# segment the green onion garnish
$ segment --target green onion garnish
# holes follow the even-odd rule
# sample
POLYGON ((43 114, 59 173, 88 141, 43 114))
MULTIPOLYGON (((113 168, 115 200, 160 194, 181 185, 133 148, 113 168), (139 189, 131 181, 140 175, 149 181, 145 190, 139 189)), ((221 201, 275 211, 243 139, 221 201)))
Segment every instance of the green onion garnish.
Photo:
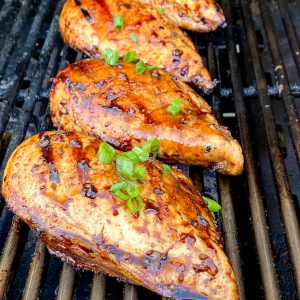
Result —
POLYGON ((134 162, 130 159, 127 157, 122 155, 118 155, 116 158, 117 171, 126 178, 131 179, 132 179, 134 170, 134 162))
POLYGON ((219 203, 214 200, 209 198, 205 196, 202 196, 203 199, 206 203, 211 212, 219 212, 221 209, 221 207, 219 203))
POLYGON ((131 62, 135 61, 135 60, 137 56, 137 54, 135 50, 131 50, 129 51, 125 54, 124 59, 125 61, 130 63, 131 62))
POLYGON ((182 104, 182 100, 178 98, 173 98, 172 101, 171 105, 168 106, 167 111, 174 116, 178 114, 181 108, 182 104))
POLYGON ((141 181, 145 181, 146 177, 146 169, 142 166, 137 165, 136 167, 135 165, 134 172, 134 178, 137 180, 141 181))
POLYGON ((109 65, 116 65, 117 61, 118 63, 119 55, 119 51, 115 51, 111 49, 107 48, 106 48, 103 53, 103 58, 104 56, 105 62, 109 65))
POLYGON ((142 148, 143 150, 149 152, 147 153, 152 153, 154 157, 156 157, 159 149, 159 142, 157 138, 156 137, 151 139, 150 139, 144 144, 142 148))
POLYGON ((105 142, 102 142, 99 148, 98 153, 97 155, 99 160, 104 164, 111 164, 113 160, 115 155, 115 151, 114 148, 105 142))
POLYGON ((122 156, 127 158, 133 162, 134 163, 138 163, 140 160, 138 156, 138 154, 133 151, 127 151, 129 152, 124 152, 122 155, 122 156))
POLYGON ((149 152, 146 151, 146 150, 136 146, 132 149, 133 152, 137 154, 140 161, 143 162, 147 161, 149 158, 149 152))
POLYGON ((143 206, 143 204, 142 200, 140 196, 140 192, 139 187, 137 183, 132 183, 124 181, 115 184, 111 186, 110 191, 118 198, 124 201, 126 201, 128 207, 131 212, 134 213, 138 212, 143 206))
MULTIPOLYGON (((138 164, 139 162, 143 162, 149 159, 150 154, 157 155, 159 148, 159 143, 157 138, 152 138, 147 141, 142 147, 135 146, 131 151, 125 152, 116 156, 116 164, 117 172, 119 176, 123 181, 115 184, 111 186, 110 191, 118 198, 126 202, 129 209, 132 213, 138 212, 143 206, 142 198, 140 196, 140 191, 138 186, 137 181, 145 181, 147 174, 146 168, 138 164)), ((105 161, 112 161, 115 155, 115 152, 113 152, 112 157, 104 158, 105 161)), ((108 146, 101 146, 110 150, 109 146, 113 149, 114 148, 105 143, 101 143, 108 146)), ((102 150, 102 148, 100 152, 103 156, 102 152, 106 153, 107 150, 102 150)))
POLYGON ((164 13, 166 8, 164 7, 157 7, 157 11, 162 14, 164 13))
POLYGON ((171 174, 171 167, 169 165, 165 164, 164 165, 163 163, 162 168, 165 174, 171 174))
POLYGON ((146 69, 145 64, 143 61, 138 61, 136 65, 136 73, 140 74, 144 73, 146 69))
POLYGON ((124 20, 122 16, 118 15, 117 14, 114 18, 114 28, 117 30, 122 30, 124 26, 124 20))
POLYGON ((151 71, 156 69, 158 67, 155 65, 151 65, 153 66, 146 66, 146 71, 151 71))
POLYGON ((133 33, 130 33, 130 37, 133 41, 137 43, 139 40, 137 36, 133 33))
POLYGON ((143 208, 143 204, 142 199, 139 195, 138 197, 129 199, 127 202, 127 205, 129 209, 132 213, 136 213, 143 208))
POLYGON ((130 197, 127 193, 126 191, 127 185, 128 187, 128 182, 124 181, 117 183, 111 186, 110 190, 115 196, 124 201, 128 201, 130 197))

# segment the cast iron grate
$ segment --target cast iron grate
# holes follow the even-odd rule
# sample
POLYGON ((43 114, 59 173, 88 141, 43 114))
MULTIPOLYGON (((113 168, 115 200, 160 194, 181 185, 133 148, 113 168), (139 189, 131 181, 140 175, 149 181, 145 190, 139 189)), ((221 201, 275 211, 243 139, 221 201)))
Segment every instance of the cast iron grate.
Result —
MULTIPOLYGON (((300 90, 300 50, 299 45, 300 1, 268 0, 249 1, 222 0, 228 26, 211 34, 190 34, 204 57, 211 73, 221 81, 213 94, 205 96, 212 106, 216 115, 241 140, 246 160, 244 175, 236 178, 218 176, 213 172, 194 167, 179 166, 190 175, 201 191, 221 202, 222 212, 218 219, 226 240, 225 248, 235 271, 242 299, 279 299, 296 299, 300 288, 300 245, 298 224, 300 191, 299 171, 300 133, 298 117, 300 90)), ((2 0, 0 4, 0 115, 0 178, 2 179, 4 167, 11 153, 23 139, 39 131, 51 128, 48 103, 49 79, 55 75, 58 69, 83 57, 63 44, 58 31, 58 16, 64 1, 36 0, 2 0)), ((15 299, 127 299, 158 299, 159 297, 144 289, 101 275, 94 275, 89 272, 76 270, 50 256, 43 244, 38 241, 29 229, 10 212, 1 199, 0 244, 2 252, 0 263, 0 299, 15 299)))

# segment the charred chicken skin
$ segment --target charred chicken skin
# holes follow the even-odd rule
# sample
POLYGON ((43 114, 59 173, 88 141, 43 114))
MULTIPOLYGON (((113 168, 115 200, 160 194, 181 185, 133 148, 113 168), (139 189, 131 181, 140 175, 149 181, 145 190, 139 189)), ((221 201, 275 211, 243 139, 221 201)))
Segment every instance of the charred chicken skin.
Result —
POLYGON ((25 141, 14 151, 5 169, 2 190, 7 203, 15 214, 28 224, 54 255, 74 266, 122 278, 168 297, 191 299, 238 299, 237 285, 228 260, 221 247, 221 236, 206 205, 190 180, 180 171, 175 169, 169 174, 162 172, 162 163, 152 159, 142 163, 147 173, 147 179, 139 185, 143 207, 138 213, 132 214, 124 202, 113 195, 110 191, 111 186, 120 181, 116 171, 116 163, 102 164, 96 156, 101 141, 92 137, 77 133, 45 132, 34 136, 25 141))
POLYGON ((129 50, 136 50, 138 58, 151 65, 155 65, 164 69, 183 81, 191 83, 206 90, 212 89, 215 84, 211 78, 191 40, 174 24, 164 15, 160 13, 153 7, 149 5, 136 2, 123 0, 119 1, 103 0, 99 1, 93 0, 67 0, 62 10, 60 17, 60 30, 65 42, 71 46, 92 56, 102 54, 106 48, 119 51, 121 56, 125 55, 129 50), (124 21, 123 29, 116 29, 114 26, 114 18, 118 16, 122 17, 124 21))
POLYGON ((152 5, 157 8, 157 10, 166 15, 176 24, 180 27, 185 29, 194 31, 199 32, 209 32, 215 30, 225 22, 225 18, 221 8, 215 1, 211 0, 175 0, 171 1, 167 0, 137 0, 138 2, 143 3, 147 3, 152 5))
POLYGON ((74 131, 83 132, 100 138, 120 149, 126 151, 150 138, 156 137, 159 139, 160 149, 158 156, 168 162, 207 166, 212 167, 224 174, 236 175, 241 173, 243 168, 243 157, 240 145, 231 135, 227 129, 219 125, 212 113, 208 104, 188 86, 180 81, 172 79, 167 73, 158 69, 137 75, 134 64, 121 61, 115 66, 109 66, 101 59, 87 59, 68 66, 59 72, 53 83, 50 95, 50 104, 52 121, 55 126, 66 131, 74 131), (182 103, 178 115, 173 115, 167 111, 174 98, 181 99, 182 103))

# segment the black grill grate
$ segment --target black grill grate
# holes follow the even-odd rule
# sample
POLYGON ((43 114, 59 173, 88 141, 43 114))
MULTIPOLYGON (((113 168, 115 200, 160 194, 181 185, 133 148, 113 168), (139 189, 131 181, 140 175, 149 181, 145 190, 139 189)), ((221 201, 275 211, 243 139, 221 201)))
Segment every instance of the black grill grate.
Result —
MULTIPOLYGON (((225 249, 232 263, 239 286, 241 299, 280 299, 296 299, 300 294, 300 248, 298 216, 299 210, 300 184, 299 178, 300 132, 297 112, 300 108, 300 52, 299 47, 300 1, 269 0, 247 1, 223 0, 222 3, 228 24, 227 28, 206 35, 190 34, 201 54, 205 57, 210 71, 221 82, 213 94, 204 96, 212 106, 217 117, 240 137, 246 161, 244 175, 236 178, 223 177, 196 167, 179 166, 191 176, 196 185, 207 195, 219 200, 223 206, 219 222, 225 235, 225 249)), ((51 128, 48 103, 49 79, 54 76, 59 68, 82 58, 81 54, 64 45, 58 32, 58 17, 63 1, 37 0, 33 1, 5 0, 0 2, 0 42, 2 46, 0 50, 0 144, 1 180, 8 157, 23 139, 39 131, 51 128)), ((74 269, 49 255, 44 245, 39 242, 25 224, 19 221, 7 208, 2 198, 0 224, 0 245, 2 252, 0 263, 0 298, 13 299, 93 299, 158 299, 159 297, 144 289, 103 276, 74 269)))

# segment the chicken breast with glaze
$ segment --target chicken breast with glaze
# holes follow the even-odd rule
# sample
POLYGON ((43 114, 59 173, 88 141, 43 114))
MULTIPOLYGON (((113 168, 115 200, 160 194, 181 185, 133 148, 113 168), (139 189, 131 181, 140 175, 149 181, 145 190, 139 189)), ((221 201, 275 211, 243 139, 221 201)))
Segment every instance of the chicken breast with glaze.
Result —
POLYGON ((150 4, 155 7, 159 11, 167 16, 176 24, 181 28, 198 32, 209 32, 215 30, 220 26, 224 24, 225 18, 221 8, 214 0, 137 0, 138 2, 150 4))
POLYGON ((127 0, 116 1, 106 0, 97 1, 95 0, 67 0, 60 15, 60 30, 65 42, 76 49, 84 52, 90 55, 101 55, 106 48, 119 51, 121 56, 131 50, 136 50, 138 58, 151 65, 155 65, 166 70, 178 78, 186 82, 191 83, 205 90, 209 90, 213 88, 215 84, 203 64, 202 59, 198 53, 191 40, 171 21, 164 15, 160 13, 153 7, 149 5, 127 0), (123 29, 116 29, 114 26, 114 20, 116 16, 122 17, 124 21, 123 29))
POLYGON ((9 160, 4 173, 3 196, 14 213, 29 225, 54 255, 74 266, 122 278, 143 286, 163 296, 190 299, 239 299, 235 279, 227 258, 221 247, 220 234, 205 203, 191 182, 181 171, 173 169, 169 175, 163 172, 162 163, 152 159, 140 164, 146 169, 147 177, 145 181, 139 184, 143 207, 137 214, 132 214, 124 201, 118 199, 110 191, 111 186, 120 181, 115 163, 103 164, 97 159, 97 152, 101 142, 89 136, 75 133, 45 132, 34 136, 22 143, 14 152, 9 160))
POLYGON ((121 61, 117 66, 107 66, 102 59, 88 59, 68 66, 59 72, 53 82, 50 97, 51 118, 55 126, 66 131, 75 131, 82 132, 96 136, 122 150, 130 150, 133 146, 141 144, 147 139, 155 137, 159 138, 160 148, 159 157, 169 162, 203 166, 214 168, 224 174, 236 175, 241 173, 243 168, 243 157, 240 145, 231 135, 227 129, 219 125, 212 113, 208 104, 188 86, 180 81, 172 79, 167 73, 159 69, 141 74, 137 74, 134 64, 121 61), (168 108, 175 97, 182 102, 179 114, 173 115, 168 112, 168 108))

